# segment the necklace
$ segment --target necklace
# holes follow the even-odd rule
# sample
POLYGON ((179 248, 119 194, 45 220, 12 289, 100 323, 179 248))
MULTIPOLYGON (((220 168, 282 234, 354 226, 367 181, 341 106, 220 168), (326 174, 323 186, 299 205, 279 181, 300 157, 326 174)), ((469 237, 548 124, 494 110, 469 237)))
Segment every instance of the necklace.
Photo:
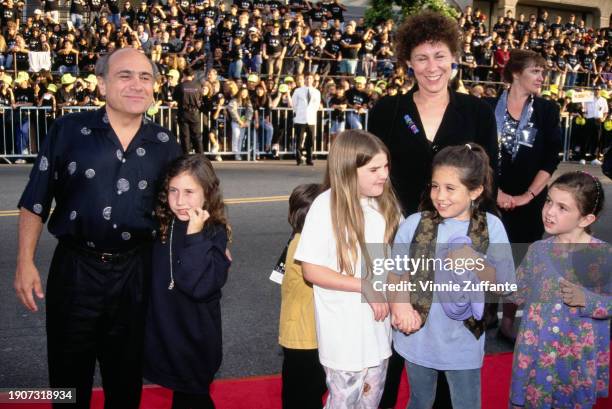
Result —
POLYGON ((169 290, 172 290, 174 288, 173 269, 173 255, 172 250, 173 236, 173 232, 175 219, 173 217, 171 224, 169 239, 169 255, 170 263, 169 261, 170 267, 170 281, 168 287, 169 290))

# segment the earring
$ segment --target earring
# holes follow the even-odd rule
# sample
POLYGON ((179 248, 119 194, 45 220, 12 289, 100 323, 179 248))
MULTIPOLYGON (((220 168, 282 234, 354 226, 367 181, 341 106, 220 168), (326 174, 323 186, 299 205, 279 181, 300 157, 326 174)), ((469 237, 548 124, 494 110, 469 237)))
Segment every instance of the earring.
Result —
POLYGON ((413 76, 414 76, 414 71, 412 67, 408 67, 408 71, 407 69, 408 75, 413 76))
POLYGON ((453 62, 451 65, 451 69, 453 70, 457 70, 458 68, 458 64, 453 62))

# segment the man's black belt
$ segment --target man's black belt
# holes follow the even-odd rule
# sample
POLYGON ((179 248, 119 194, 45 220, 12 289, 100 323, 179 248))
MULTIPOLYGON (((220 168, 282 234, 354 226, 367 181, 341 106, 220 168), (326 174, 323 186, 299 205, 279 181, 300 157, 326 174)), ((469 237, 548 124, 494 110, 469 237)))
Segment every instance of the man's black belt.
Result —
POLYGON ((131 258, 137 254, 145 245, 140 245, 128 250, 111 252, 103 252, 90 248, 84 246, 67 239, 60 240, 60 244, 65 246, 85 257, 91 259, 104 263, 112 263, 121 262, 131 258))

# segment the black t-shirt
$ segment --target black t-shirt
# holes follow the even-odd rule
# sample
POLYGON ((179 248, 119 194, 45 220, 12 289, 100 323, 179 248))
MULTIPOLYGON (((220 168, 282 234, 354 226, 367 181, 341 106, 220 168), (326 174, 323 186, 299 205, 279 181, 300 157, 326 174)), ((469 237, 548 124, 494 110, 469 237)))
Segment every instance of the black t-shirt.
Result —
POLYGON ((102 6, 102 4, 101 0, 89 0, 88 2, 90 11, 94 12, 95 10, 96 12, 100 10, 102 6))
POLYGON ((294 34, 293 30, 290 28, 284 28, 284 27, 279 30, 279 33, 283 40, 285 44, 289 42, 293 38, 294 34))
POLYGON ((253 3, 253 9, 258 9, 262 11, 264 10, 266 5, 266 1, 264 0, 254 0, 253 3))
POLYGON ((248 0, 235 0, 234 3, 235 4, 237 5, 239 10, 249 11, 252 9, 252 5, 250 1, 248 0))
POLYGON ((1 20, 4 26, 10 21, 16 21, 17 17, 17 10, 16 6, 9 8, 8 7, 4 5, 0 5, 1 15, 0 13, 1 19, 1 20))
POLYGON ((310 19, 314 22, 321 22, 323 18, 326 14, 327 13, 325 9, 321 8, 313 8, 308 12, 310 19))
POLYGON ((71 2, 70 13, 73 14, 84 14, 85 10, 85 4, 84 0, 72 0, 71 2))
POLYGON ((247 48, 250 55, 253 56, 261 54, 262 50, 263 43, 261 39, 260 39, 253 41, 254 40, 249 40, 247 44, 247 48))
POLYGON ((280 1, 276 0, 270 0, 268 3, 268 5, 270 9, 270 11, 277 10, 283 5, 280 1))
POLYGON ((200 19, 200 13, 197 11, 192 11, 194 12, 190 12, 185 15, 184 20, 185 24, 189 24, 189 25, 193 24, 197 24, 200 19))
POLYGON ((231 61, 239 61, 243 60, 245 53, 245 46, 242 44, 239 45, 233 44, 231 49, 229 53, 229 58, 230 56, 231 61))
POLYGON ((565 69, 567 62, 565 56, 562 56, 560 55, 556 57, 555 62, 558 68, 562 71, 565 69))
POLYGON ((493 48, 481 47, 477 58, 478 65, 489 65, 491 64, 491 60, 493 56, 493 48))
POLYGON ((573 68, 580 62, 578 55, 575 55, 569 54, 565 56, 568 65, 573 68))
POLYGON ((231 29, 226 27, 222 27, 219 32, 219 37, 220 43, 222 47, 224 50, 228 50, 231 45, 232 41, 232 38, 233 34, 231 29))
POLYGON ((284 44, 282 39, 280 35, 274 35, 271 33, 267 33, 264 37, 264 42, 266 45, 266 51, 268 55, 272 55, 281 52, 283 48, 284 44))
MULTIPOLYGON (((328 106, 329 105, 330 109, 333 105, 348 105, 348 100, 346 95, 340 96, 335 95, 330 98, 328 106)), ((334 109, 332 112, 332 120, 341 121, 345 121, 345 114, 344 110, 334 109)))
POLYGON ((10 106, 11 104, 11 98, 9 93, 3 94, 0 90, 0 106, 10 106))
POLYGON ((52 11, 56 11, 59 9, 58 0, 45 0, 44 12, 45 11, 47 12, 52 11))
POLYGON ((461 57, 461 62, 466 64, 470 65, 474 63, 475 59, 474 55, 470 52, 466 52, 464 51, 461 57))
MULTIPOLYGON (((149 18, 149 11, 147 10, 144 11, 140 9, 136 12, 136 20, 137 22, 142 24, 146 24, 149 18)), ((196 15, 196 20, 194 21, 197 21, 197 17, 196 15)))
POLYGON ((233 33, 233 37, 236 38, 240 38, 244 40, 244 37, 245 39, 247 33, 247 29, 246 27, 236 26, 234 29, 233 33))
POLYGON ((320 58, 322 55, 323 51, 323 47, 320 45, 315 46, 314 44, 309 44, 306 49, 306 55, 311 58, 320 58))
POLYGON ((200 106, 200 102, 202 98, 202 88, 199 82, 196 79, 183 82, 176 87, 173 97, 177 102, 179 107, 179 112, 184 113, 194 113, 199 112, 200 106))
POLYGON ((340 41, 336 41, 332 40, 326 43, 325 50, 326 52, 331 54, 336 58, 340 52, 341 48, 341 46, 340 41))
POLYGON ((328 9, 332 16, 333 21, 337 19, 342 22, 344 21, 343 12, 344 12, 341 7, 337 4, 336 3, 333 3, 326 5, 327 11, 328 9))
MULTIPOLYGON (((344 45, 341 50, 342 57, 346 59, 356 59, 359 51, 355 48, 344 47, 344 45)), ((347 44, 353 45, 361 43, 361 39, 355 34, 350 35, 345 33, 342 37, 342 41, 347 44)))
POLYGON ((112 15, 113 14, 118 14, 120 13, 119 4, 119 0, 107 0, 107 4, 112 15))
POLYGON ((42 51, 42 44, 39 39, 38 37, 32 37, 28 42, 28 47, 30 51, 42 51))
POLYGON ((14 98, 16 103, 30 103, 34 104, 36 101, 35 94, 33 88, 29 87, 25 88, 17 87, 14 91, 14 98))
POLYGON ((368 40, 363 40, 362 42, 362 46, 359 51, 360 54, 374 54, 374 53, 376 49, 376 41, 372 39, 368 40))
POLYGON ((346 93, 346 97, 349 103, 349 107, 360 106, 365 107, 369 103, 370 99, 367 93, 363 91, 360 91, 354 88, 350 88, 346 93))
POLYGON ((585 70, 589 71, 593 71, 595 64, 595 60, 596 56, 592 53, 583 56, 582 61, 582 66, 585 70))
POLYGON ((80 70, 88 72, 92 72, 95 70, 95 66, 97 61, 97 57, 95 53, 91 54, 85 53, 79 60, 79 66, 80 70))
MULTIPOLYGON (((608 52, 607 51, 604 47, 601 47, 596 50, 595 51, 596 58, 597 62, 604 61, 606 60, 608 56, 608 52)), ((610 44, 611 45, 612 47, 612 44, 610 44)))
POLYGON ((542 43, 543 43, 542 39, 538 38, 530 38, 528 42, 529 48, 530 49, 534 51, 539 52, 542 48, 542 43))
POLYGON ((215 23, 218 17, 219 13, 219 12, 217 7, 209 6, 210 7, 206 7, 203 11, 203 15, 206 17, 211 18, 215 23))
POLYGON ((28 52, 18 52, 15 54, 16 56, 17 69, 25 71, 29 70, 29 56, 28 52))

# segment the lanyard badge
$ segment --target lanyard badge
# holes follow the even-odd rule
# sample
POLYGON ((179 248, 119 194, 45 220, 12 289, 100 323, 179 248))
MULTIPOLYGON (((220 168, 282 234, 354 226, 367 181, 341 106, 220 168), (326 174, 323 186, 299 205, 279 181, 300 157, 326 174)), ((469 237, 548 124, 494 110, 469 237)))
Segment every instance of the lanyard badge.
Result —
POLYGON ((404 117, 404 120, 407 126, 409 127, 413 134, 415 134, 415 135, 419 133, 419 130, 415 123, 410 116, 411 115, 406 114, 404 117))

